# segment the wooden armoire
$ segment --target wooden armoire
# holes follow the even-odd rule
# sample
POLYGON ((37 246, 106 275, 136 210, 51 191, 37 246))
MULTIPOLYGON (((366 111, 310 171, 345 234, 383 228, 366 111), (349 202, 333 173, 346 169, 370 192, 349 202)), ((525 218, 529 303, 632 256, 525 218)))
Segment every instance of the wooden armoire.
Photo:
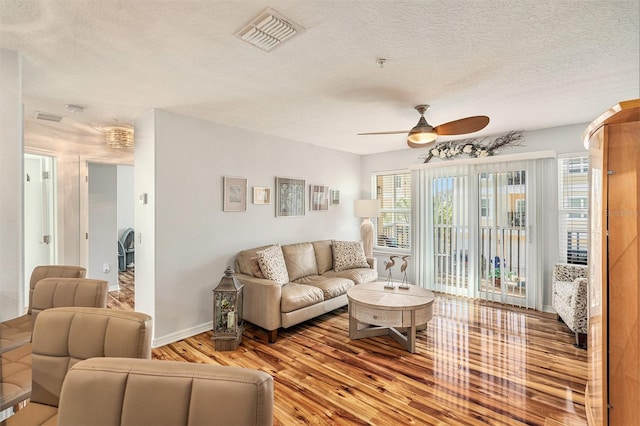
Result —
POLYGON ((640 298, 640 280, 638 267, 640 252, 638 233, 640 226, 639 206, 640 194, 640 98, 619 103, 598 117, 585 131, 585 145, 589 151, 590 160, 589 199, 589 279, 588 310, 589 314, 588 343, 588 380, 585 397, 588 425, 640 425, 640 335, 639 320, 640 298))

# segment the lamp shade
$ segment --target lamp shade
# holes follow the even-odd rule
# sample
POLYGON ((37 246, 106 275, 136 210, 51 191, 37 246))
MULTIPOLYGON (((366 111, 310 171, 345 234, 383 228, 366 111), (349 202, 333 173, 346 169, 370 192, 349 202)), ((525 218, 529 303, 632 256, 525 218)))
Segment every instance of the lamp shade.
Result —
POLYGON ((365 218, 378 217, 380 214, 380 201, 376 199, 368 199, 364 200, 356 200, 354 205, 355 217, 365 218))

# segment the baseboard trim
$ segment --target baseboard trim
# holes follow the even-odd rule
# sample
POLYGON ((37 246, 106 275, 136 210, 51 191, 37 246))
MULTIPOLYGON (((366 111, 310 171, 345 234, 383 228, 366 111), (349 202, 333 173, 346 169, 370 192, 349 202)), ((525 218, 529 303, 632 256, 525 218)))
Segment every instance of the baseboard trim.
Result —
POLYGON ((555 314, 557 313, 555 309, 550 305, 543 305, 543 312, 551 313, 555 314))
POLYGON ((187 329, 181 330, 164 336, 153 338, 151 344, 152 348, 156 348, 162 346, 179 341, 192 336, 208 331, 212 330, 213 324, 213 320, 187 329))

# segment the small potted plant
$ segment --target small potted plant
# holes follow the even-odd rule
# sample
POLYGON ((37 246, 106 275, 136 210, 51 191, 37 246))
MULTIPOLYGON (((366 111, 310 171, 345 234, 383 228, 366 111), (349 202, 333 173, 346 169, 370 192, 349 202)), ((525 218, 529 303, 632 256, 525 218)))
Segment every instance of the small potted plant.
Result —
POLYGON ((490 270, 488 277, 494 284, 497 288, 499 288, 501 284, 501 269, 499 268, 494 268, 490 270))

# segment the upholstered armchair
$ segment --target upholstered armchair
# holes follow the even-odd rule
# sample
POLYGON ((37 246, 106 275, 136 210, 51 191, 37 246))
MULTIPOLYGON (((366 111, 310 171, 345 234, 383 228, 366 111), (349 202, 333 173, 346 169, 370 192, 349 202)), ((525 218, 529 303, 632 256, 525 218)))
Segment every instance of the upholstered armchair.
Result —
POLYGON ((587 282, 587 267, 583 265, 579 265, 559 263, 555 265, 553 272, 553 281, 552 306, 556 311, 558 316, 558 320, 562 320, 571 330, 575 334, 576 340, 575 346, 581 348, 586 348, 587 342, 587 297, 588 293, 587 282))
MULTIPOLYGON (((26 314, 0 323, 0 354, 26 344, 30 341, 33 325, 33 294, 37 283, 41 280, 47 278, 84 278, 86 273, 86 269, 78 266, 56 265, 42 265, 34 268, 30 278, 30 286, 28 310, 26 314)), ((54 306, 41 305, 39 310, 54 306)), ((106 302, 106 286, 105 288, 105 304, 106 302)), ((68 306, 59 304, 55 306, 68 306)))
MULTIPOLYGON (((57 425, 58 409, 61 389, 69 368, 81 360, 97 357, 122 357, 151 359, 151 317, 143 313, 123 311, 103 308, 88 308, 69 307, 47 309, 37 316, 33 330, 31 363, 32 367, 32 386, 30 403, 6 420, 6 426, 45 425, 57 425)), ((106 392, 101 398, 107 397, 106 392)))
POLYGON ((62 387, 58 413, 58 424, 68 426, 103 425, 171 425, 268 426, 273 424, 273 379, 268 373, 252 369, 215 365, 167 361, 117 358, 94 358, 76 363, 68 372, 62 387))
POLYGON ((47 309, 66 306, 106 308, 106 302, 108 286, 108 281, 83 278, 44 278, 37 282, 32 292, 31 314, 27 314, 28 322, 20 323, 25 326, 21 328, 4 328, 5 335, 3 341, 14 348, 0 353, 0 412, 29 398, 31 394, 32 384, 31 364, 32 360, 32 345, 30 344, 32 327, 31 322, 37 318, 38 314, 47 309))

